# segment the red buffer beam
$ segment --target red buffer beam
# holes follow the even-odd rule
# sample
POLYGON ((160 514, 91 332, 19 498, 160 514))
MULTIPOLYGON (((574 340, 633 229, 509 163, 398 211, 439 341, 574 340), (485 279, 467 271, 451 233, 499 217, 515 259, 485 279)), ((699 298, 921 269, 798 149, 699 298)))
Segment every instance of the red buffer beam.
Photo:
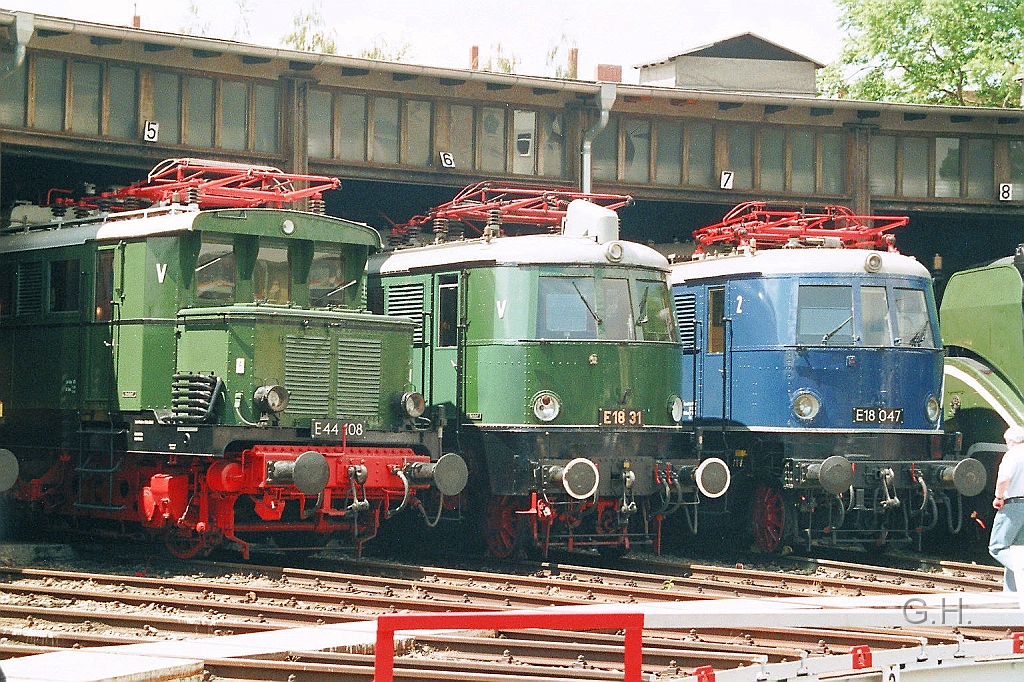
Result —
POLYGON ((698 248, 718 243, 744 246, 753 243, 758 247, 780 247, 795 241, 803 245, 813 245, 817 243, 851 248, 896 250, 895 237, 888 232, 909 223, 907 216, 871 216, 857 215, 845 206, 827 206, 817 213, 799 209, 769 208, 765 202, 747 202, 734 207, 720 222, 701 228, 693 233, 698 248))

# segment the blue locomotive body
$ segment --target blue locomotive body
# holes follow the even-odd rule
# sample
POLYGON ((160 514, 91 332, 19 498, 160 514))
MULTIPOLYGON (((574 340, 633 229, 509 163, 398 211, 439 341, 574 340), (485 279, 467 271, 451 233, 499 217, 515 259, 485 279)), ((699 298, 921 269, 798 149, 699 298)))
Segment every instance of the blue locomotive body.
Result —
POLYGON ((760 250, 745 246, 728 255, 706 256, 673 266, 673 291, 685 350, 683 396, 690 396, 684 418, 696 429, 702 449, 720 453, 733 464, 734 483, 729 512, 750 523, 756 545, 769 552, 788 539, 830 543, 882 543, 913 540, 945 518, 952 531, 960 494, 976 494, 985 480, 974 460, 964 460, 944 442, 941 409, 943 356, 930 275, 916 260, 896 253, 855 249, 799 248, 760 250))

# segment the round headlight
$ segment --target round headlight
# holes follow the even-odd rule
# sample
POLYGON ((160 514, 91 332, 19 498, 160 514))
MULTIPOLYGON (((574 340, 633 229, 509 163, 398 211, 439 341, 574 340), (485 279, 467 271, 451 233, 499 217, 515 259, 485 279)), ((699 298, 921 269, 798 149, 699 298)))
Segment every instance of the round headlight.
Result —
POLYGON ((417 392, 407 392, 394 395, 394 404, 396 411, 400 414, 414 419, 419 417, 425 412, 425 400, 423 396, 417 392))
POLYGON ((928 420, 934 423, 938 421, 941 413, 941 406, 938 400, 935 396, 930 396, 926 403, 926 413, 928 420))
POLYGON ((684 409, 684 405, 680 396, 672 396, 669 402, 668 407, 669 415, 673 423, 674 422, 678 422, 682 420, 684 409))
POLYGON ((558 415, 560 411, 560 402, 556 395, 547 391, 542 391, 535 396, 533 400, 533 411, 538 420, 545 422, 549 422, 555 419, 558 415))
POLYGON ((797 395, 792 404, 792 410, 795 416, 799 419, 808 421, 814 419, 820 410, 820 401, 814 394, 807 392, 802 392, 797 395))
POLYGON ((272 412, 277 413, 283 412, 287 407, 289 400, 289 392, 283 386, 275 385, 264 385, 255 390, 253 399, 255 404, 266 413, 272 412))

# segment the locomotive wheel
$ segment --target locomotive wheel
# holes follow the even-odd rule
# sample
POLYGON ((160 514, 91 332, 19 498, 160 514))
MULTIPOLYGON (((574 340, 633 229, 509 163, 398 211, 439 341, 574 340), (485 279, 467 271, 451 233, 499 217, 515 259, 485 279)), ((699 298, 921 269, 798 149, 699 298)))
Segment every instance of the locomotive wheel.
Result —
POLYGON ((520 498, 509 496, 491 496, 487 502, 484 517, 486 546, 489 553, 496 558, 506 559, 512 556, 524 544, 525 538, 524 520, 522 515, 516 513, 521 507, 520 498))
POLYGON ((190 529, 171 528, 164 536, 164 543, 170 553, 180 559, 191 559, 201 553, 206 554, 216 546, 207 536, 190 529))
POLYGON ((758 483, 755 489, 752 504, 752 528, 755 544, 762 552, 773 553, 779 546, 783 537, 785 526, 785 503, 780 490, 774 486, 763 483, 758 483))

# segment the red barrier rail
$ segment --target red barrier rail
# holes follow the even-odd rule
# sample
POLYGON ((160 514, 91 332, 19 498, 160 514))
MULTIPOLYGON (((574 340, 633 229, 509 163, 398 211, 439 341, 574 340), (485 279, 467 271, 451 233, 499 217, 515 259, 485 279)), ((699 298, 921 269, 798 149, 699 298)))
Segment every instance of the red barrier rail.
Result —
POLYGON ((644 613, 567 613, 563 612, 509 611, 511 612, 386 614, 378 616, 375 658, 374 682, 393 682, 394 651, 394 635, 396 631, 415 630, 504 630, 536 628, 579 631, 606 629, 625 630, 624 661, 624 682, 641 682, 642 670, 642 634, 644 619, 644 613))

